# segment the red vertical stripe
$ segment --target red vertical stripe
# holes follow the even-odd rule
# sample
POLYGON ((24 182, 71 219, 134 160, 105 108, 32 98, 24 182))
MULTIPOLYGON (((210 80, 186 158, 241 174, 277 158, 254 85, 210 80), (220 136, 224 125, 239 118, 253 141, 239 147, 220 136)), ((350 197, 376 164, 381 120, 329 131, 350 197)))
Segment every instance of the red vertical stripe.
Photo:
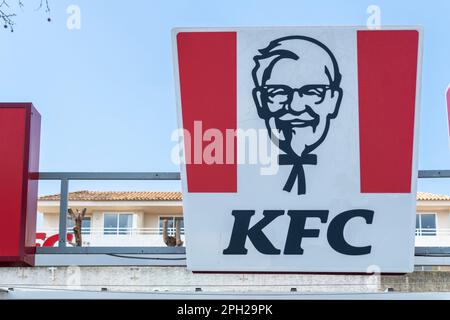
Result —
POLYGON ((358 66, 359 120, 361 193, 411 193, 411 183, 415 105, 418 53, 418 32, 414 30, 382 30, 378 31, 357 31, 358 66))
POLYGON ((0 107, 0 174, 1 178, 0 183, 0 201, 1 205, 0 214, 0 247, 0 260, 3 262, 5 257, 18 257, 23 255, 22 239, 24 226, 22 218, 23 208, 23 194, 26 190, 23 189, 26 134, 26 118, 27 116, 25 108, 6 108, 0 107))
POLYGON ((450 137, 450 85, 447 89, 446 94, 447 110, 448 125, 449 133, 449 139, 450 137))
POLYGON ((182 32, 177 34, 177 44, 183 125, 184 129, 190 132, 192 139, 192 144, 185 143, 185 147, 191 149, 191 163, 186 164, 188 192, 237 192, 236 138, 234 138, 233 157, 235 161, 231 164, 226 164, 225 149, 223 155, 223 163, 206 164, 203 158, 199 159, 198 154, 212 141, 200 142, 201 150, 193 150, 202 137, 197 134, 202 134, 209 129, 217 129, 222 133, 224 142, 226 129, 236 129, 237 123, 237 83, 236 32, 182 32), (194 134, 194 125, 195 121, 201 121, 201 131, 194 134))

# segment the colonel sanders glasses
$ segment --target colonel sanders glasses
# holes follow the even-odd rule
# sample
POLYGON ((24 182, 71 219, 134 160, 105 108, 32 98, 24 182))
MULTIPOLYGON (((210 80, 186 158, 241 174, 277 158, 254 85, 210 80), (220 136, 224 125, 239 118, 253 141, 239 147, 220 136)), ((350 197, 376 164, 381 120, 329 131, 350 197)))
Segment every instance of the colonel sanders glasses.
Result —
POLYGON ((327 90, 331 89, 331 86, 327 85, 307 85, 297 89, 296 88, 292 88, 286 85, 266 85, 258 88, 261 94, 261 100, 263 103, 269 110, 272 114, 277 113, 281 113, 283 114, 289 111, 293 110, 291 105, 294 97, 296 91, 301 99, 301 103, 305 103, 312 108, 318 107, 325 99, 327 90))

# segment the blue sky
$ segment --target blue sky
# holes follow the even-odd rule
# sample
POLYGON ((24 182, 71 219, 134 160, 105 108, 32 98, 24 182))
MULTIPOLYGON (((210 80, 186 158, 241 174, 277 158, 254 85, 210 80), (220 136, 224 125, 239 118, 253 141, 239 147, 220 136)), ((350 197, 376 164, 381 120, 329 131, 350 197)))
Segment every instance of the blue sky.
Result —
MULTIPOLYGON (((0 101, 32 101, 43 116, 42 123, 40 171, 178 171, 178 167, 171 162, 170 155, 173 144, 171 134, 176 127, 176 115, 170 30, 174 27, 200 26, 254 26, 365 25, 368 17, 366 10, 370 4, 378 5, 381 10, 381 24, 386 25, 422 25, 425 31, 424 48, 419 163, 419 169, 450 169, 450 156, 444 94, 450 80, 450 18, 450 2, 445 0, 425 1, 267 1, 263 0, 229 1, 159 1, 137 0, 120 1, 96 0, 50 0, 52 22, 48 24, 46 12, 33 10, 40 1, 32 1, 17 18, 14 34, 0 28, 0 71, 0 101), (66 28, 67 6, 77 4, 81 10, 81 30, 70 30, 66 28)), ((71 189, 145 189, 164 190, 179 189, 179 182, 136 183, 132 182, 73 183, 71 189)), ((419 190, 450 194, 450 179, 419 181, 419 190)), ((40 194, 59 191, 56 184, 42 183, 40 194)))

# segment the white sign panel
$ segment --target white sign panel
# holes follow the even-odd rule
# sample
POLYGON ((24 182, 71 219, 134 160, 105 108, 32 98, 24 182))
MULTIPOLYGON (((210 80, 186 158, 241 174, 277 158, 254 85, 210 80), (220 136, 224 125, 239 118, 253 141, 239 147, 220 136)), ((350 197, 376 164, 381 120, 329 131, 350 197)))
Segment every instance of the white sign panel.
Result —
POLYGON ((296 272, 371 272, 375 266, 380 272, 393 273, 411 272, 413 268, 417 163, 418 111, 421 52, 421 30, 417 28, 398 28, 383 30, 371 30, 355 27, 291 27, 285 28, 179 29, 173 31, 174 57, 180 138, 181 169, 188 269, 195 271, 296 272))

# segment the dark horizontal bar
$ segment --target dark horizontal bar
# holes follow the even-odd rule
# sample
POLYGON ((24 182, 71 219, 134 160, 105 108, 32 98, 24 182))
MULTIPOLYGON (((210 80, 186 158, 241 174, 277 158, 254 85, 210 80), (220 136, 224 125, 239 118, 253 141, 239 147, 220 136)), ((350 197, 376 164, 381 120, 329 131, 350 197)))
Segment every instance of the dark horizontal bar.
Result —
POLYGON ((70 180, 180 180, 180 172, 41 172, 32 174, 33 179, 46 180, 61 180, 65 179, 70 180))
MULTIPOLYGON (((185 247, 36 247, 36 254, 173 254, 182 255, 186 253, 185 247)), ((415 256, 438 255, 450 255, 450 247, 415 247, 415 256)))
POLYGON ((185 247, 36 247, 36 254, 185 254, 185 247))
MULTIPOLYGON (((31 173, 32 178, 42 180, 61 180, 65 179, 70 180, 180 180, 180 172, 40 172, 40 173, 31 173)), ((450 178, 450 170, 419 170, 418 178, 450 178)))
POLYGON ((418 177, 421 178, 450 178, 450 170, 419 170, 419 174, 418 177))
POLYGON ((437 255, 450 255, 450 247, 415 247, 415 255, 418 256, 437 255))

